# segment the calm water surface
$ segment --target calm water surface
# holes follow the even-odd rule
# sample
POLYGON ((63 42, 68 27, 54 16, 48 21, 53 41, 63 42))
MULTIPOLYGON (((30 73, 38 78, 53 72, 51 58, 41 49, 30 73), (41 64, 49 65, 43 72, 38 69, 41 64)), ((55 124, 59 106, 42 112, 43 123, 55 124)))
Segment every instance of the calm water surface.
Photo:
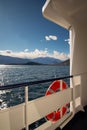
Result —
MULTIPOLYGON (((29 66, 21 65, 23 66, 19 65, 1 65, 0 68, 0 86, 5 85, 19 83, 32 81, 48 79, 52 78, 65 76, 69 75, 69 67, 67 66, 41 66, 35 65, 37 66, 32 65, 34 66, 28 65, 29 66)), ((4 91, 0 91, 0 100, 1 100, 8 106, 6 107, 10 106, 13 106, 18 104, 24 102, 24 89, 22 88, 17 88, 19 89, 8 90, 4 91)), ((47 89, 51 83, 51 82, 49 83, 34 85, 29 86, 29 100, 35 99, 45 95, 45 93, 47 89)), ((67 80, 66 81, 69 85, 69 80, 67 80)))

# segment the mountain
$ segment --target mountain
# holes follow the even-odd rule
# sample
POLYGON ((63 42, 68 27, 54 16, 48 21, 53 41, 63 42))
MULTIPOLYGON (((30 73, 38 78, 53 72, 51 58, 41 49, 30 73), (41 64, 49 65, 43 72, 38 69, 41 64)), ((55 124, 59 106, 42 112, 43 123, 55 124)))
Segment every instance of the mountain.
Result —
POLYGON ((34 62, 30 61, 32 62, 28 62, 23 65, 42 65, 44 64, 34 62))
POLYGON ((7 56, 1 55, 0 56, 0 64, 25 64, 23 63, 29 62, 29 60, 20 58, 7 56))
POLYGON ((35 58, 31 61, 36 62, 42 64, 56 64, 61 63, 61 60, 50 57, 38 57, 40 58, 35 58))
POLYGON ((31 59, 26 59, 14 57, 8 56, 0 55, 0 64, 13 65, 47 65, 45 64, 52 65, 57 65, 66 66, 70 64, 70 60, 67 60, 62 62, 61 60, 50 57, 42 57, 31 59))
POLYGON ((58 64, 58 65, 63 66, 69 66, 70 64, 70 59, 66 60, 58 64))
POLYGON ((25 59, 21 58, 13 57, 8 56, 0 55, 0 64, 4 64, 9 65, 7 64, 14 65, 24 65, 22 64, 27 65, 29 64, 30 66, 30 64, 33 65, 35 64, 36 66, 38 63, 33 62, 29 59, 25 59))

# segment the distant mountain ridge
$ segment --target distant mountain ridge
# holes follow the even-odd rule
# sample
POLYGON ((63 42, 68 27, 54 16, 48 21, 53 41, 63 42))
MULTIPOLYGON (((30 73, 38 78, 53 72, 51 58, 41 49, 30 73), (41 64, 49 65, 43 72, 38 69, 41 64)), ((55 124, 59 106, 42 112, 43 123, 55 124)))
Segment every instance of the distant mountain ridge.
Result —
POLYGON ((66 60, 58 64, 58 65, 63 66, 70 66, 70 59, 69 59, 67 60, 66 60))
POLYGON ((11 65, 65 65, 63 66, 68 65, 68 62, 67 61, 63 61, 63 63, 61 60, 50 57, 40 57, 32 59, 26 59, 15 57, 8 56, 0 55, 0 64, 11 65))
POLYGON ((30 61, 30 62, 32 61, 28 59, 24 59, 15 57, 8 56, 0 55, 0 64, 24 64, 30 61))
POLYGON ((61 60, 50 57, 37 57, 39 58, 35 58, 31 61, 37 62, 43 64, 56 64, 61 63, 61 60))

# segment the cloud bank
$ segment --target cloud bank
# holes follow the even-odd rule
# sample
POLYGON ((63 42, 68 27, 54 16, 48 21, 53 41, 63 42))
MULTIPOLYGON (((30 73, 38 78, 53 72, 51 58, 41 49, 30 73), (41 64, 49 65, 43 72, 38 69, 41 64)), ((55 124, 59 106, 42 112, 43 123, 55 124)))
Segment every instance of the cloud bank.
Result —
POLYGON ((39 57, 51 57, 62 60, 63 62, 63 60, 67 60, 69 57, 69 53, 68 55, 62 52, 62 53, 59 52, 55 50, 50 54, 47 49, 47 48, 43 50, 35 49, 34 51, 30 51, 27 49, 26 49, 23 51, 18 52, 14 52, 10 50, 2 50, 0 51, 0 55, 10 56, 15 57, 24 58, 31 59, 39 57))

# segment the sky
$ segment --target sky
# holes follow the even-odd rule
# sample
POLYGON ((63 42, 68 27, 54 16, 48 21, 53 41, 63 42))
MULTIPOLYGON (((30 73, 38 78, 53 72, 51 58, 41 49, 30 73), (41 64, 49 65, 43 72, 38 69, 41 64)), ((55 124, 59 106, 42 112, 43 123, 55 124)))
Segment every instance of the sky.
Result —
POLYGON ((54 23, 44 18, 42 14, 42 8, 46 0, 0 0, 0 55, 6 55, 16 57, 27 58, 31 59, 32 58, 41 57, 45 57, 47 56, 57 58, 61 60, 66 60, 68 57, 69 59, 69 40, 68 42, 69 36, 69 32, 65 29, 54 23))

